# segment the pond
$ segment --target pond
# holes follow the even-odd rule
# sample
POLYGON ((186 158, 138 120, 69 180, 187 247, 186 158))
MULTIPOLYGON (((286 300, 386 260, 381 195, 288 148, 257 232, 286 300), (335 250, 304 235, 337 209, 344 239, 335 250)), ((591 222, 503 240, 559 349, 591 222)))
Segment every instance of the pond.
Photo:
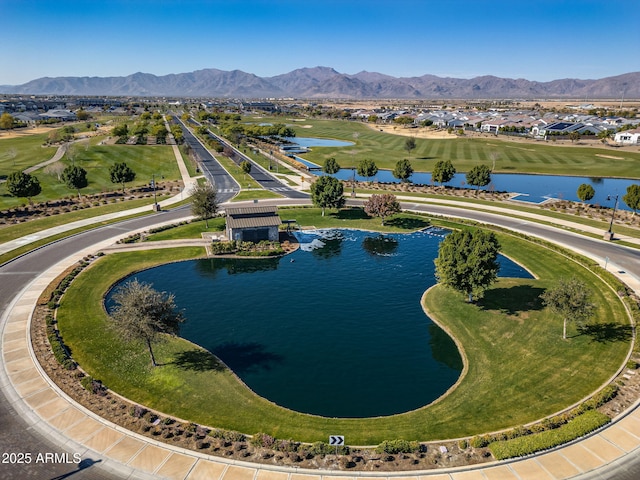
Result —
POLYGON ((301 147, 343 147, 350 146, 354 145, 354 142, 331 139, 325 138, 303 137, 282 137, 286 140, 301 147))
MULTIPOLYGON (((426 316, 420 304, 422 293, 435 283, 433 260, 446 230, 430 229, 408 235, 388 235, 348 230, 306 231, 300 233, 301 249, 280 259, 205 259, 164 265, 132 275, 140 281, 152 283, 157 290, 174 293, 178 307, 184 309, 187 320, 181 331, 182 336, 216 354, 256 393, 280 405, 297 411, 331 417, 366 417, 390 415, 416 409, 437 399, 458 380, 463 362, 453 340, 426 316)), ((527 271, 505 258, 501 258, 501 276, 530 277, 527 271)))
MULTIPOLYGON (((615 196, 619 195, 618 209, 630 210, 622 200, 628 186, 634 184, 640 184, 640 180, 610 178, 546 175, 520 174, 502 174, 496 173, 491 176, 491 183, 481 189, 485 190, 489 189, 520 194, 515 199, 520 201, 537 204, 552 199, 579 201, 577 194, 578 187, 583 183, 591 185, 595 191, 595 197, 587 203, 613 208, 615 201, 615 196)), ((357 181, 368 181, 373 180, 386 183, 399 183, 390 170, 379 170, 376 176, 370 179, 355 175, 357 181)), ((425 172, 415 172, 410 179, 414 184, 432 185, 431 173, 425 172)), ((465 173, 459 173, 444 186, 474 188, 466 185, 465 173)), ((342 169, 334 176, 342 180, 350 180, 354 177, 354 169, 342 169)), ((306 160, 302 162, 313 168, 319 168, 306 160)), ((313 174, 324 175, 320 170, 310 170, 313 174)), ((295 158, 302 161, 300 157, 295 158)))

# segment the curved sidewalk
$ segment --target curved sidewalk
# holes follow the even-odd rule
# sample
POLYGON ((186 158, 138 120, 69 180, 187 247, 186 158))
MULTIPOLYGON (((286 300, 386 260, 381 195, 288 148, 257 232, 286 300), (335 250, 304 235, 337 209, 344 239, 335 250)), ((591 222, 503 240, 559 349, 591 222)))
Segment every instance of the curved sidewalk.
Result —
POLYGON ((29 338, 30 318, 41 291, 69 266, 83 257, 112 245, 115 237, 70 256, 42 274, 17 296, 0 320, 1 346, 3 367, 0 371, 0 386, 16 410, 35 428, 73 453, 80 453, 84 461, 100 462, 100 466, 125 478, 164 478, 184 480, 216 479, 225 480, 332 480, 336 478, 403 478, 410 480, 425 478, 437 480, 485 480, 490 479, 521 480, 568 479, 611 463, 640 448, 640 409, 633 408, 623 417, 597 433, 575 443, 550 452, 520 460, 501 462, 461 468, 403 472, 369 472, 321 471, 269 466, 229 460, 171 446, 131 432, 101 418, 68 398, 44 373, 34 357, 29 338))

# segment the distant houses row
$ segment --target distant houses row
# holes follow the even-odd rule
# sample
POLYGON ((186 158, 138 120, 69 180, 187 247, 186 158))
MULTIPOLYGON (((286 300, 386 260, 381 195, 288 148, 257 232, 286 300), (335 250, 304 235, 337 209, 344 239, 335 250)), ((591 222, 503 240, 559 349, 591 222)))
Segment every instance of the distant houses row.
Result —
POLYGON ((516 111, 498 112, 477 112, 441 110, 435 110, 417 113, 404 110, 390 111, 360 110, 352 113, 352 117, 360 120, 375 118, 382 123, 392 123, 397 117, 408 117, 413 119, 413 126, 428 124, 441 128, 460 130, 472 130, 490 134, 509 133, 531 136, 537 138, 546 138, 550 136, 561 136, 576 132, 581 135, 590 135, 597 136, 606 131, 619 144, 639 144, 638 129, 629 129, 632 125, 637 125, 637 121, 621 117, 608 117, 604 118, 592 115, 562 114, 550 113, 540 116, 534 111, 528 112, 516 111))

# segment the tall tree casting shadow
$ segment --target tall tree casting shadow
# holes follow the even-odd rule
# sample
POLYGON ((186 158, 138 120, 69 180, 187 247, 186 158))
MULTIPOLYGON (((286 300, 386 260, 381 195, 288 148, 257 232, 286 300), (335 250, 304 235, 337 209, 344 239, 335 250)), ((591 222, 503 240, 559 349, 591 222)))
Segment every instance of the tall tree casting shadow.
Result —
POLYGON ((198 349, 194 349, 180 352, 176 355, 174 361, 170 363, 174 365, 182 369, 204 372, 202 371, 221 371, 225 370, 224 364, 214 355, 206 350, 198 349))
POLYGON ((221 359, 236 373, 241 374, 256 369, 269 370, 274 364, 282 362, 283 359, 281 355, 276 354, 266 351, 265 345, 253 342, 249 343, 228 342, 214 349, 215 355, 221 359))
POLYGON ((506 314, 515 315, 519 312, 541 310, 544 306, 539 296, 544 292, 544 288, 534 287, 530 285, 518 285, 506 288, 498 288, 490 289, 486 291, 483 298, 478 301, 478 305, 485 310, 498 310, 506 314))
POLYGON ((390 218, 385 220, 385 225, 408 230, 416 230, 423 229, 429 226, 430 222, 424 219, 414 218, 398 217, 400 218, 390 218))
POLYGON ((601 343, 617 342, 631 340, 633 334, 631 325, 623 325, 612 322, 591 324, 578 326, 579 335, 586 335, 591 337, 593 341, 601 343))

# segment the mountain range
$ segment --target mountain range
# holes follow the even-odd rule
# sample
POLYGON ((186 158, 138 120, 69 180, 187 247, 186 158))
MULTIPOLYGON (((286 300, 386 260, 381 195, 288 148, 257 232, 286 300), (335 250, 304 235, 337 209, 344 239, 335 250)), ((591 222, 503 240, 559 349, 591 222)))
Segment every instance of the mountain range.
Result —
POLYGON ((271 77, 262 77, 238 70, 226 71, 215 69, 205 69, 192 72, 160 76, 144 73, 137 73, 122 77, 44 77, 16 86, 0 86, 0 93, 8 94, 114 96, 212 97, 219 98, 294 98, 317 99, 327 98, 358 99, 567 99, 640 99, 640 72, 629 73, 595 80, 563 79, 544 82, 486 76, 464 79, 426 75, 415 77, 395 77, 378 73, 364 71, 353 75, 340 73, 330 67, 298 68, 288 73, 271 77))

